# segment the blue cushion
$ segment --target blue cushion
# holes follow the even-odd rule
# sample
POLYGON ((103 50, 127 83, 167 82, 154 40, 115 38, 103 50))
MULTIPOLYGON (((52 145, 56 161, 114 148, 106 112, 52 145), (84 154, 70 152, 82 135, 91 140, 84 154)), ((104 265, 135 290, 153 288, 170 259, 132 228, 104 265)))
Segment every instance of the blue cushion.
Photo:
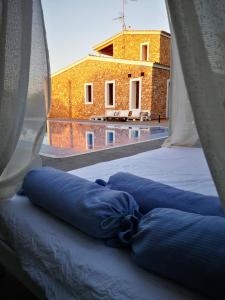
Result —
POLYGON ((138 233, 134 236, 132 241, 133 259, 140 266, 146 269, 157 273, 182 284, 189 288, 197 290, 214 299, 225 299, 225 218, 213 216, 204 216, 197 214, 189 213, 167 208, 156 208, 144 216, 139 223, 138 233))
POLYGON ((120 172, 110 177, 108 182, 106 183, 102 180, 97 180, 96 182, 101 185, 105 185, 110 189, 128 192, 131 194, 139 205, 141 213, 145 214, 151 210, 158 207, 168 208, 172 208, 188 212, 198 213, 204 215, 212 215, 225 217, 225 214, 218 197, 202 195, 200 194, 182 190, 157 182, 148 179, 133 175, 128 173, 120 172))
POLYGON ((89 235, 98 238, 111 239, 113 240, 108 242, 115 246, 117 241, 129 242, 131 235, 135 232, 137 225, 137 220, 140 216, 137 204, 131 195, 125 192, 109 190, 97 184, 62 171, 47 167, 45 168, 35 169, 29 172, 25 177, 23 184, 23 193, 30 199, 32 203, 41 207, 89 235), (115 240, 115 243, 110 243, 115 240))

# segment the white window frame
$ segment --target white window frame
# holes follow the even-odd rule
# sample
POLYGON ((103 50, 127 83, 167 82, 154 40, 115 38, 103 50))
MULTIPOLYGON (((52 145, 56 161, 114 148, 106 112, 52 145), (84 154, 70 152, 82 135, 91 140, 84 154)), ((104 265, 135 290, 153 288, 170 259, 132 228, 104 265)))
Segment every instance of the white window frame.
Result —
POLYGON ((109 145, 108 140, 108 133, 113 133, 113 144, 115 144, 115 130, 106 130, 105 133, 105 145, 109 145))
POLYGON ((111 80, 109 81, 105 81, 105 108, 114 108, 115 106, 115 80, 111 80), (108 87, 107 85, 109 84, 113 84, 113 105, 109 105, 108 100, 109 100, 108 97, 108 87))
POLYGON ((141 106, 142 92, 142 78, 140 77, 136 78, 134 78, 130 79, 129 95, 129 110, 133 111, 134 110, 141 110, 141 106), (134 82, 135 81, 139 81, 139 108, 132 108, 132 82, 134 82))
POLYGON ((94 140, 94 136, 95 138, 94 132, 88 131, 85 132, 86 144, 86 150, 94 150, 94 144, 95 146, 94 140), (90 133, 92 136, 93 145, 92 149, 90 149, 88 148, 88 144, 87 137, 90 133))
POLYGON ((149 61, 149 42, 143 42, 145 43, 141 43, 140 46, 140 60, 143 61, 149 61), (147 44, 147 59, 145 60, 143 60, 143 46, 146 46, 147 44))
POLYGON ((84 94, 85 98, 84 96, 85 100, 85 104, 93 104, 93 94, 95 93, 93 93, 94 85, 93 83, 85 83, 84 86, 84 94), (87 101, 87 86, 91 86, 91 96, 92 100, 91 98, 92 101, 90 102, 87 101))

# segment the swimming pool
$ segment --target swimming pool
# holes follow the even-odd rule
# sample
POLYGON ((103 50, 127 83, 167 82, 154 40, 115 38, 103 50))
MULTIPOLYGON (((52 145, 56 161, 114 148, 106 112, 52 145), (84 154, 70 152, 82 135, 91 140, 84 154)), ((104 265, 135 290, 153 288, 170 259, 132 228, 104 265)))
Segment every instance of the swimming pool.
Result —
POLYGON ((168 137, 168 128, 161 126, 139 125, 115 124, 68 121, 58 121, 52 120, 47 122, 47 132, 40 153, 47 156, 58 157, 64 157, 89 152, 115 147, 131 144, 142 142, 165 137, 168 137))

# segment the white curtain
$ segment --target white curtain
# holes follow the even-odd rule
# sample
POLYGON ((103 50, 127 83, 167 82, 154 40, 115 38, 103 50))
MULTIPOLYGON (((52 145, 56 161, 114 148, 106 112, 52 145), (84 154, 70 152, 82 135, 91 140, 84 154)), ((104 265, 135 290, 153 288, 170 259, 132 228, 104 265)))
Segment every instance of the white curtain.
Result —
POLYGON ((42 9, 40 0, 0 0, 0 104, 0 199, 12 196, 19 188, 26 172, 31 168, 40 164, 38 153, 44 136, 46 123, 46 116, 49 105, 50 94, 49 67, 49 63, 42 9))
POLYGON ((198 140, 198 136, 190 103, 188 96, 180 61, 180 58, 178 52, 176 40, 171 22, 170 17, 168 12, 171 34, 171 78, 169 92, 169 123, 170 135, 164 144, 164 146, 193 146, 197 144, 198 140))
POLYGON ((183 74, 188 96, 190 101, 198 134, 216 186, 222 202, 225 208, 225 186, 224 182, 225 174, 225 41, 225 0, 167 0, 167 4, 172 24, 174 31, 183 74))

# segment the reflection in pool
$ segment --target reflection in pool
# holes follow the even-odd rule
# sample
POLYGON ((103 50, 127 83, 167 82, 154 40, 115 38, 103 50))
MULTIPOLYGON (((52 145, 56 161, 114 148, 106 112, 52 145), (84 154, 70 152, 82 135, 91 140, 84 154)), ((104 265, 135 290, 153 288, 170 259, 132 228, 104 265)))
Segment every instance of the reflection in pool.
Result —
POLYGON ((47 132, 44 142, 41 149, 41 154, 57 157, 63 157, 98 150, 141 142, 168 136, 168 131, 167 127, 143 125, 132 125, 101 123, 95 123, 71 121, 55 121, 48 121, 47 132))

